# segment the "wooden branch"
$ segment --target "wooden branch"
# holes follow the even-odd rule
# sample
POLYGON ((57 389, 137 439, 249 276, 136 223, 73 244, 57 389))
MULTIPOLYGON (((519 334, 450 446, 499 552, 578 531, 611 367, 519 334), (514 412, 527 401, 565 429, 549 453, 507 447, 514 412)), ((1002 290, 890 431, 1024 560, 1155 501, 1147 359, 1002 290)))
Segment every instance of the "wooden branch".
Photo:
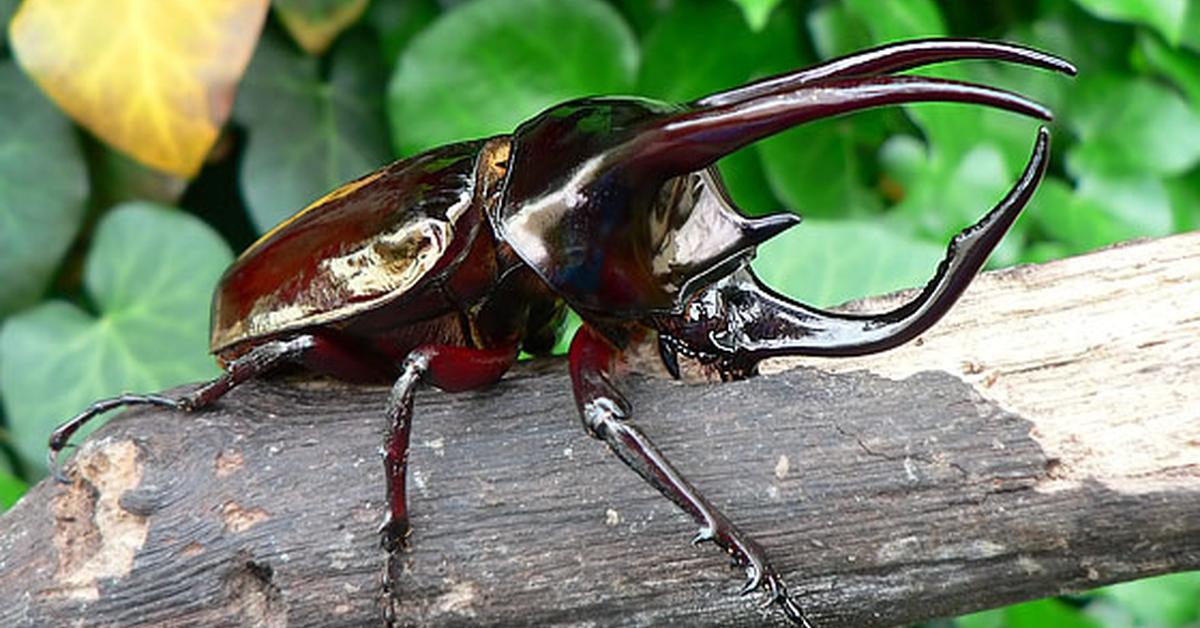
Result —
MULTIPOLYGON (((708 496, 761 542, 821 627, 895 625, 1143 576, 1200 567, 1200 234, 1191 234, 983 276, 947 320, 917 342, 881 356, 851 361, 813 360, 794 370, 777 363, 755 380, 723 385, 689 385, 634 377, 629 386, 638 421, 708 496)), ((352 387, 321 381, 257 382, 234 391, 213 409, 192 416, 156 411, 129 412, 102 429, 78 452, 74 485, 39 484, 0 523, 0 625, 161 625, 355 626, 375 623, 381 557, 375 532, 383 509, 381 469, 375 452, 383 436, 385 389, 352 387)), ((733 594, 742 580, 712 548, 688 546, 692 523, 581 431, 560 360, 522 369, 489 391, 457 395, 429 392, 418 397, 410 479, 414 533, 401 592, 403 620, 423 625, 753 625, 781 620, 733 594)), ((877 309, 893 296, 861 304, 877 309)))

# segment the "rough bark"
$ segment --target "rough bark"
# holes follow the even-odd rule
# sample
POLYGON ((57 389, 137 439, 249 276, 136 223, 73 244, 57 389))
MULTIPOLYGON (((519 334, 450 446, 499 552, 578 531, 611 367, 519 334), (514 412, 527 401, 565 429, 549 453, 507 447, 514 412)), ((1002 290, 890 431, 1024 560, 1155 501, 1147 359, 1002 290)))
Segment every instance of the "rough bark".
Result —
MULTIPOLYGON (((760 378, 731 384, 692 385, 635 377, 628 382, 638 421, 705 493, 765 546, 819 626, 894 625, 1160 573, 1200 568, 1200 258, 1200 233, 1127 246, 1061 262, 986 274, 942 325, 907 347, 871 359, 775 364, 760 378)), ((125 413, 100 430, 77 454, 72 485, 40 484, 0 521, 0 625, 188 625, 355 626, 377 622, 377 586, 382 563, 375 532, 382 513, 381 466, 375 452, 386 428, 381 416, 387 390, 308 380, 254 382, 233 392, 212 409, 190 416, 152 410, 125 413)), ((490 390, 458 395, 428 392, 418 396, 410 473, 414 535, 401 588, 403 620, 424 625, 751 625, 779 623, 779 616, 733 594, 742 581, 710 547, 692 548, 692 523, 580 430, 561 360, 522 368, 490 390)), ((897 297, 861 303, 875 309, 897 297)))

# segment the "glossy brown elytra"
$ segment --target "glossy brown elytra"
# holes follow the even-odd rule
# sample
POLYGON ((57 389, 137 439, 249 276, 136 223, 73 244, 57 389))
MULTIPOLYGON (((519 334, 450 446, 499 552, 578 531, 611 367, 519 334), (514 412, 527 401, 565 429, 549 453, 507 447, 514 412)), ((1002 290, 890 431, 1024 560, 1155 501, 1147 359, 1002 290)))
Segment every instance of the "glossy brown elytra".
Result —
POLYGON ((882 351, 912 339, 937 321, 952 306, 1029 200, 1047 166, 1048 131, 1040 129, 1027 169, 1006 197, 977 223, 955 236, 934 276, 915 300, 891 312, 870 316, 835 314, 794 302, 762 285, 747 266, 757 245, 799 222, 791 213, 750 219, 736 210, 712 164, 742 146, 808 121, 878 106, 936 100, 981 104, 1049 120, 1048 110, 1018 95, 985 86, 892 73, 936 62, 990 58, 1074 74, 1071 64, 1044 53, 1009 44, 967 40, 921 40, 884 46, 677 105, 636 98, 590 97, 552 107, 506 135, 445 146, 384 167, 328 194, 267 234, 240 256, 218 284, 212 307, 211 346, 225 372, 186 396, 128 395, 97 402, 57 430, 50 440, 51 464, 77 428, 95 416, 121 406, 153 404, 191 412, 211 404, 236 385, 289 363, 350 381, 393 383, 386 414, 393 427, 383 449, 389 509, 381 532, 386 558, 385 604, 388 623, 408 530, 405 473, 414 392, 421 381, 452 392, 477 388, 498 381, 522 351, 548 353, 567 305, 584 320, 569 350, 570 374, 580 415, 589 434, 607 442, 620 459, 695 519, 700 528, 694 542, 712 541, 748 572, 744 593, 761 589, 796 625, 811 625, 762 550, 682 477, 631 420, 633 410, 617 388, 616 370, 625 353, 651 342, 668 370, 678 378, 682 368, 725 380, 752 376, 763 358, 785 355, 848 356, 882 351))

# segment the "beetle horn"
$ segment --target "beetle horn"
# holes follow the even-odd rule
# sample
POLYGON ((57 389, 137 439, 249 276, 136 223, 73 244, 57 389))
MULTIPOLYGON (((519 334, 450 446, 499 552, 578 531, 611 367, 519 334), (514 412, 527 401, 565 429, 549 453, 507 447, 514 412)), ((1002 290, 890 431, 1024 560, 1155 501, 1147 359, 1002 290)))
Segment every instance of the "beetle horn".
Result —
POLYGON ((1003 200, 977 223, 965 229, 953 238, 934 276, 915 299, 896 309, 878 315, 858 315, 829 312, 798 303, 771 290, 749 272, 738 273, 722 286, 715 286, 729 307, 744 311, 726 317, 736 323, 709 336, 716 348, 733 356, 745 365, 752 365, 768 357, 786 355, 846 356, 869 354, 889 349, 909 341, 929 328, 951 308, 1028 202, 1046 170, 1049 152, 1049 132, 1043 127, 1039 131, 1031 158, 1022 176, 1003 200))
POLYGON ((728 104, 692 109, 660 120, 639 134, 628 156, 628 161, 660 174, 677 175, 706 168, 720 158, 756 141, 806 122, 878 106, 937 101, 969 103, 990 106, 1049 121, 1053 116, 1047 108, 1018 94, 982 85, 949 80, 909 76, 883 76, 830 79, 795 88, 791 86, 728 104))
POLYGON ((814 82, 828 79, 870 76, 902 71, 931 64, 957 60, 982 59, 1012 62, 1041 68, 1074 76, 1077 69, 1066 60, 1031 48, 999 42, 965 39, 926 39, 889 44, 833 59, 819 65, 770 77, 742 86, 707 96, 692 103, 695 107, 709 107, 730 104, 763 95, 801 87, 814 82))

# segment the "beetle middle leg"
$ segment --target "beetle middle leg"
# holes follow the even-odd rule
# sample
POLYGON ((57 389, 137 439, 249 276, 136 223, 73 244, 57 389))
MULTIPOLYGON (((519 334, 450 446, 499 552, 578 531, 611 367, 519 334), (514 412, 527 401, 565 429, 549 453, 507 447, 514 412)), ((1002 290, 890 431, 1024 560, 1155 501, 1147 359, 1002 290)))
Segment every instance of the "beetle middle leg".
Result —
POLYGON ((577 406, 585 427, 591 436, 604 441, 621 460, 693 518, 701 526, 692 543, 712 541, 732 557, 736 564, 746 569, 747 581, 741 592, 747 594, 761 587, 768 589, 768 603, 778 604, 793 623, 807 628, 811 628, 800 607, 789 595, 783 581, 759 545, 735 526, 673 467, 659 450, 639 428, 630 421, 630 405, 613 383, 619 350, 585 324, 578 331, 571 344, 569 362, 577 406))
POLYGON ((401 571, 400 553, 407 547, 407 539, 411 531, 407 514, 406 475, 414 395, 422 380, 451 393, 480 388, 496 382, 516 362, 517 352, 515 346, 482 349, 432 344, 420 346, 410 352, 404 360, 400 375, 393 386, 386 406, 391 428, 381 452, 384 462, 388 507, 387 514, 380 528, 381 544, 387 555, 382 581, 385 621, 390 627, 395 619, 393 590, 401 571))

